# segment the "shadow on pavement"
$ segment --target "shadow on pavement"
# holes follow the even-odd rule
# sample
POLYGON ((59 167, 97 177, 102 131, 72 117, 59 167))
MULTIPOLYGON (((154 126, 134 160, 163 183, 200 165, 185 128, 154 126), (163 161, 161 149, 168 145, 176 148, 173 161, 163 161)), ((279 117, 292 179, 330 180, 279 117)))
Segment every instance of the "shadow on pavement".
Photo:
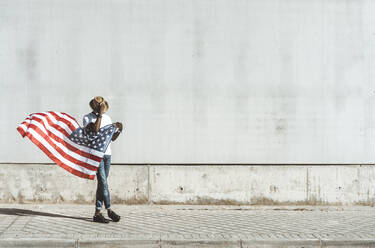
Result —
POLYGON ((33 216, 31 215, 38 216, 54 217, 61 218, 67 218, 72 219, 83 220, 87 221, 92 222, 92 218, 88 218, 73 216, 64 215, 60 214, 56 214, 44 212, 35 211, 31 210, 24 209, 10 208, 0 208, 0 215, 7 215, 26 216, 33 216))

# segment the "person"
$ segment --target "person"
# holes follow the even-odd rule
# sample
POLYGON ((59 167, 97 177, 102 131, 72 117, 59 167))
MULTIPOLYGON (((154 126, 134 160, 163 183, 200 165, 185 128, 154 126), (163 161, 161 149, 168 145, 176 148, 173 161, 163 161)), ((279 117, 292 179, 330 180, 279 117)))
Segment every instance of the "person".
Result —
MULTIPOLYGON (((110 197, 107 180, 109 173, 111 162, 111 149, 110 144, 105 152, 105 153, 103 158, 100 163, 96 174, 98 183, 97 186, 95 206, 95 212, 93 218, 93 222, 105 223, 109 223, 109 220, 104 217, 101 212, 103 201, 107 212, 108 217, 113 220, 111 221, 118 222, 121 217, 112 210, 110 202, 110 197)), ((104 98, 100 96, 96 96, 91 100, 89 104, 92 110, 92 113, 86 114, 83 118, 83 126, 90 129, 92 131, 97 132, 100 128, 112 123, 111 119, 106 113, 109 107, 108 102, 104 100, 104 98)), ((112 141, 115 141, 121 132, 123 128, 122 123, 116 121, 115 125, 119 130, 112 136, 112 141)))

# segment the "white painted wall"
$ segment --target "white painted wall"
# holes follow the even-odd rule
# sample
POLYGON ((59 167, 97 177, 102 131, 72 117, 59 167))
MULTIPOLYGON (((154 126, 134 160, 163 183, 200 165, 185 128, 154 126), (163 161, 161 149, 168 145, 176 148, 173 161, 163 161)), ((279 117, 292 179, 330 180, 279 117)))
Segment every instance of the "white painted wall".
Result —
POLYGON ((0 162, 49 162, 48 158, 27 139, 23 140, 15 128, 29 113, 50 110, 66 112, 80 120, 89 110, 88 103, 93 95, 103 95, 110 103, 109 113, 114 121, 124 121, 126 131, 113 146, 113 162, 125 163, 372 163, 375 158, 375 14, 375 1, 315 0, 264 1, 238 0, 151 0, 104 1, 94 0, 40 0, 30 1, 0 0, 0 101, 2 114, 0 120, 0 162))

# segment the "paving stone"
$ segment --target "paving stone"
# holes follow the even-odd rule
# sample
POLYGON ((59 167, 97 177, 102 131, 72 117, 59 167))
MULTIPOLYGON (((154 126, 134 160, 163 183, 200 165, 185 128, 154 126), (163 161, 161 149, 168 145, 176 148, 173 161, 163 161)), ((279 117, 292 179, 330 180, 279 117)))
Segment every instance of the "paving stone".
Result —
POLYGON ((13 247, 21 246, 28 240, 36 240, 43 246, 43 239, 63 240, 76 241, 75 246, 84 247, 107 247, 112 241, 113 247, 186 247, 298 247, 301 243, 306 247, 334 246, 336 242, 343 247, 375 247, 375 213, 375 209, 366 207, 330 209, 323 211, 318 207, 303 211, 295 211, 291 208, 273 210, 269 207, 265 210, 260 207, 252 209, 231 209, 227 206, 222 208, 205 206, 190 208, 171 206, 138 206, 114 205, 113 209, 123 217, 119 223, 102 224, 92 222, 93 206, 83 205, 54 205, 20 204, 14 205, 6 204, 0 205, 0 247, 6 244, 13 247), (16 239, 22 240, 17 244, 16 239))

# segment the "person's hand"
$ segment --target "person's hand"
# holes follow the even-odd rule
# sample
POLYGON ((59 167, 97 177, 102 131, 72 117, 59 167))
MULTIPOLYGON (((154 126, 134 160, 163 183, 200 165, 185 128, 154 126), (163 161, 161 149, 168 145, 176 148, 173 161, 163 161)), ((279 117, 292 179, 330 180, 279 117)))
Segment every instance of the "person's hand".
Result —
POLYGON ((99 109, 99 114, 102 115, 105 109, 105 105, 103 101, 101 104, 100 102, 99 109))
POLYGON ((114 123, 115 125, 119 130, 115 132, 112 138, 112 141, 115 141, 121 133, 123 129, 123 126, 121 122, 118 122, 114 123))
POLYGON ((95 130, 95 124, 92 122, 88 124, 85 128, 90 132, 94 132, 95 130))
POLYGON ((121 133, 123 129, 123 126, 121 122, 116 122, 115 124, 117 128, 118 128, 121 133))

